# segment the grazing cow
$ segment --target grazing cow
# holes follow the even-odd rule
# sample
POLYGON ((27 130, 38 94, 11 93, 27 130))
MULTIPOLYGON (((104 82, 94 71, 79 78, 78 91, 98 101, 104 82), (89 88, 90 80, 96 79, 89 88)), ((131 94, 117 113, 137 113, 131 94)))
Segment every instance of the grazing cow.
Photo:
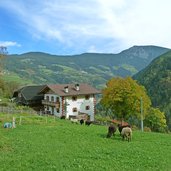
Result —
POLYGON ((131 141, 132 137, 132 131, 130 127, 125 127, 122 129, 121 136, 122 134, 122 139, 125 140, 125 138, 128 142, 131 141))
POLYGON ((63 115, 59 118, 61 119, 65 119, 65 115, 63 115))
POLYGON ((92 121, 88 120, 86 122, 85 120, 85 125, 90 126, 92 123, 92 121))
POLYGON ((132 128, 131 127, 130 125, 124 125, 118 124, 118 129, 120 133, 121 136, 122 129, 126 127, 132 128))
POLYGON ((82 118, 80 121, 81 126, 83 123, 84 125, 84 120, 82 118))
POLYGON ((108 131, 107 138, 109 138, 113 135, 114 136, 116 131, 116 127, 112 124, 108 127, 108 131))

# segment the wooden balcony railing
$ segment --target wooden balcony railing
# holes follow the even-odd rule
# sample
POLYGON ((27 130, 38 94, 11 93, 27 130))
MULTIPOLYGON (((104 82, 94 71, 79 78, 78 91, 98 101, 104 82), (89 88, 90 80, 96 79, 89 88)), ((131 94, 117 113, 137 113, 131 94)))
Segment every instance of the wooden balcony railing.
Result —
POLYGON ((44 105, 53 106, 57 108, 60 108, 60 102, 55 102, 44 100, 42 100, 42 104, 44 105))

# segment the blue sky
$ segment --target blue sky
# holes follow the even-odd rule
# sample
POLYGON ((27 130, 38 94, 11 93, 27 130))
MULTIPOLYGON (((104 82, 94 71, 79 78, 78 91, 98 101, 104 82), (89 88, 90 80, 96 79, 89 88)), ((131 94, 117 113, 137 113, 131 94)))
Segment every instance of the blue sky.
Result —
POLYGON ((170 20, 171 14, 171 0, 39 0, 1 0, 0 5, 0 46, 7 46, 10 54, 18 53, 19 54, 31 51, 39 51, 53 54, 66 55, 78 54, 87 52, 108 53, 117 53, 134 45, 156 45, 171 48, 171 24, 170 20))

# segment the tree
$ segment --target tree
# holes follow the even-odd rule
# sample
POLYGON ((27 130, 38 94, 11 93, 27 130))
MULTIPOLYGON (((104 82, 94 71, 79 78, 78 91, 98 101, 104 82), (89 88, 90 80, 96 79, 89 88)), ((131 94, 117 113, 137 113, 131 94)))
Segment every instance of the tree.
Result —
POLYGON ((3 56, 4 58, 4 54, 5 56, 8 52, 7 51, 7 47, 3 46, 0 46, 0 60, 3 56))
POLYGON ((107 82, 106 86, 107 87, 103 89, 102 94, 103 95, 102 97, 101 104, 107 109, 111 109, 111 110, 116 117, 122 120, 124 119, 128 119, 129 116, 134 116, 139 119, 140 119, 140 100, 142 97, 143 101, 143 109, 144 117, 147 113, 147 111, 151 104, 151 101, 146 92, 145 88, 142 86, 138 85, 138 83, 130 77, 126 77, 128 78, 113 78, 107 82))
POLYGON ((3 64, 2 61, 7 54, 8 52, 7 51, 7 47, 3 46, 0 46, 0 74, 1 74, 3 69, 2 64, 3 64))
POLYGON ((4 81, 0 78, 0 98, 4 95, 5 85, 4 81))
POLYGON ((18 89, 20 85, 19 84, 19 83, 12 81, 8 82, 6 82, 6 88, 5 86, 4 96, 8 98, 11 98, 13 94, 14 90, 18 89))
POLYGON ((164 132, 166 128, 167 124, 166 126, 166 119, 163 111, 162 113, 158 108, 153 108, 151 107, 148 112, 148 114, 144 121, 146 126, 150 127, 151 129, 151 130, 159 132, 164 132))

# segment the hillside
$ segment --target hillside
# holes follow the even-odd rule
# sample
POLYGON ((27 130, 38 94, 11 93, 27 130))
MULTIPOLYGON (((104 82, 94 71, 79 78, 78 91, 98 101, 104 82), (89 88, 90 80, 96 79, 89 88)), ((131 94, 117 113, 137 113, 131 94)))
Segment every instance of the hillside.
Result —
MULTIPOLYGON (((19 115, 15 115, 17 117, 17 128, 13 129, 2 129, 2 124, 0 121, 0 166, 1 170, 26 171, 29 170, 35 171, 44 170, 50 171, 54 170, 65 171, 84 171, 82 170, 91 171, 126 171, 124 170, 133 171, 153 171, 160 170, 162 171, 171 170, 171 164, 170 160, 171 156, 171 152, 170 134, 164 134, 147 132, 133 131, 133 136, 131 142, 122 141, 118 131, 114 137, 110 138, 106 138, 107 130, 107 126, 102 126, 94 125, 88 126, 77 124, 73 124, 69 121, 57 119, 55 121, 53 117, 34 116, 36 118, 24 115, 22 119, 22 124, 18 125, 19 119, 19 115), (47 117, 47 123, 45 122, 47 117)), ((7 119, 6 115, 0 116, 7 119)), ((14 115, 7 118, 11 119, 14 115)))
POLYGON ((145 86, 151 98, 152 102, 155 107, 159 107, 161 110, 165 111, 167 118, 168 123, 171 129, 171 51, 168 52, 160 56, 152 61, 149 66, 148 66, 143 70, 136 74, 133 78, 137 79, 139 83, 145 86))
POLYGON ((6 58, 5 65, 5 73, 4 75, 7 80, 8 76, 10 80, 14 77, 22 81, 20 82, 30 82, 38 84, 43 83, 52 83, 85 82, 94 85, 99 88, 105 85, 106 81, 112 77, 119 76, 123 77, 127 76, 131 76, 139 71, 149 64, 153 59, 162 54, 168 51, 170 49, 154 46, 134 46, 129 49, 125 50, 118 54, 106 54, 90 53, 80 54, 82 55, 64 56, 52 55, 44 53, 38 52, 32 52, 19 55, 10 55, 6 58))

